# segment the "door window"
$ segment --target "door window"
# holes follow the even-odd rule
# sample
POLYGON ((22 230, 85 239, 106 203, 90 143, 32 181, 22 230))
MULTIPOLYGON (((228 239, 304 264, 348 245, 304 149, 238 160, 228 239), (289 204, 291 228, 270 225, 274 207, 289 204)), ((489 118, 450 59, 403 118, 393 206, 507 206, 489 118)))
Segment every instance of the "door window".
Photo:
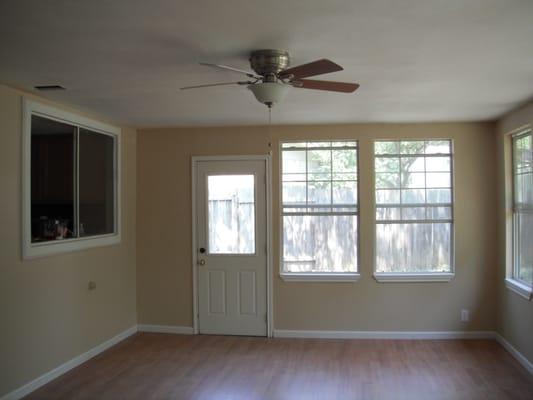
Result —
POLYGON ((254 175, 210 175, 208 179, 208 248, 210 254, 255 254, 255 196, 254 175))

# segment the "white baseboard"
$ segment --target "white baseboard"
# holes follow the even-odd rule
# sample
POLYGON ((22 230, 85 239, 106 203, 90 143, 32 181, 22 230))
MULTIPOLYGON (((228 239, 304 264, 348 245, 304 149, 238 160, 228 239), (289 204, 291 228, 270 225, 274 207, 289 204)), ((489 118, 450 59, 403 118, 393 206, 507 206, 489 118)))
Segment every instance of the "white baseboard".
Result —
POLYGON ((163 333, 180 334, 186 334, 190 335, 194 334, 193 327, 183 326, 177 326, 157 325, 140 324, 138 327, 138 331, 141 332, 163 333))
POLYGON ((521 353, 514 347, 502 336, 497 332, 495 338, 498 343, 499 343, 531 374, 533 375, 533 363, 531 362, 521 353))
POLYGON ((273 336, 280 338, 308 338, 331 339, 392 339, 415 340, 459 339, 495 339, 495 332, 491 331, 337 331, 315 330, 274 330, 273 336))
POLYGON ((137 332, 137 326, 132 326, 132 327, 122 332, 101 344, 78 356, 64 363, 50 371, 33 380, 21 387, 3 396, 0 400, 18 400, 48 383, 53 380, 92 358, 118 343, 137 332))

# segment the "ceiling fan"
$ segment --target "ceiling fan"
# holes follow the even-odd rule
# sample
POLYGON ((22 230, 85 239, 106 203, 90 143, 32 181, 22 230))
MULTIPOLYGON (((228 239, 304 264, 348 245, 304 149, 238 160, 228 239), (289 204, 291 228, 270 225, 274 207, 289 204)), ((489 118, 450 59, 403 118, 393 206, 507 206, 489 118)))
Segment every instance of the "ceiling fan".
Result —
POLYGON ((304 79, 310 77, 344 70, 341 66, 327 59, 322 59, 290 68, 290 59, 289 52, 269 49, 253 51, 249 59, 251 68, 255 73, 220 64, 200 63, 202 65, 232 71, 246 75, 249 79, 245 81, 216 83, 182 87, 181 90, 227 85, 244 85, 252 92, 258 101, 270 108, 275 104, 281 101, 291 87, 309 89, 348 93, 352 93, 360 86, 356 83, 304 79))

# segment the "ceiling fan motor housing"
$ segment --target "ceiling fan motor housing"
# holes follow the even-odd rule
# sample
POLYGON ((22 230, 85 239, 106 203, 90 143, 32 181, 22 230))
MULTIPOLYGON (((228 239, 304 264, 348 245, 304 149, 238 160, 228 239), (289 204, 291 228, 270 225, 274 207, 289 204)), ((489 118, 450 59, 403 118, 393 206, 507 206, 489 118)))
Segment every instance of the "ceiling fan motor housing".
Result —
POLYGON ((268 49, 266 50, 258 50, 252 52, 249 59, 251 67, 257 74, 266 77, 265 81, 276 81, 276 76, 279 72, 288 68, 290 61, 290 57, 287 51, 268 49))

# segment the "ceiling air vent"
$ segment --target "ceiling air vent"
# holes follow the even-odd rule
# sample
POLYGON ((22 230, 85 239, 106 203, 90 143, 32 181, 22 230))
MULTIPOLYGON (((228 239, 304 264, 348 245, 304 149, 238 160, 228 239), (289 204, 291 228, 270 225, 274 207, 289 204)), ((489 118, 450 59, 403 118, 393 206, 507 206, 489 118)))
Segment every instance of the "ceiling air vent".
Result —
POLYGON ((65 90, 65 88, 59 85, 37 85, 39 86, 35 86, 34 88, 41 91, 50 91, 65 90))

